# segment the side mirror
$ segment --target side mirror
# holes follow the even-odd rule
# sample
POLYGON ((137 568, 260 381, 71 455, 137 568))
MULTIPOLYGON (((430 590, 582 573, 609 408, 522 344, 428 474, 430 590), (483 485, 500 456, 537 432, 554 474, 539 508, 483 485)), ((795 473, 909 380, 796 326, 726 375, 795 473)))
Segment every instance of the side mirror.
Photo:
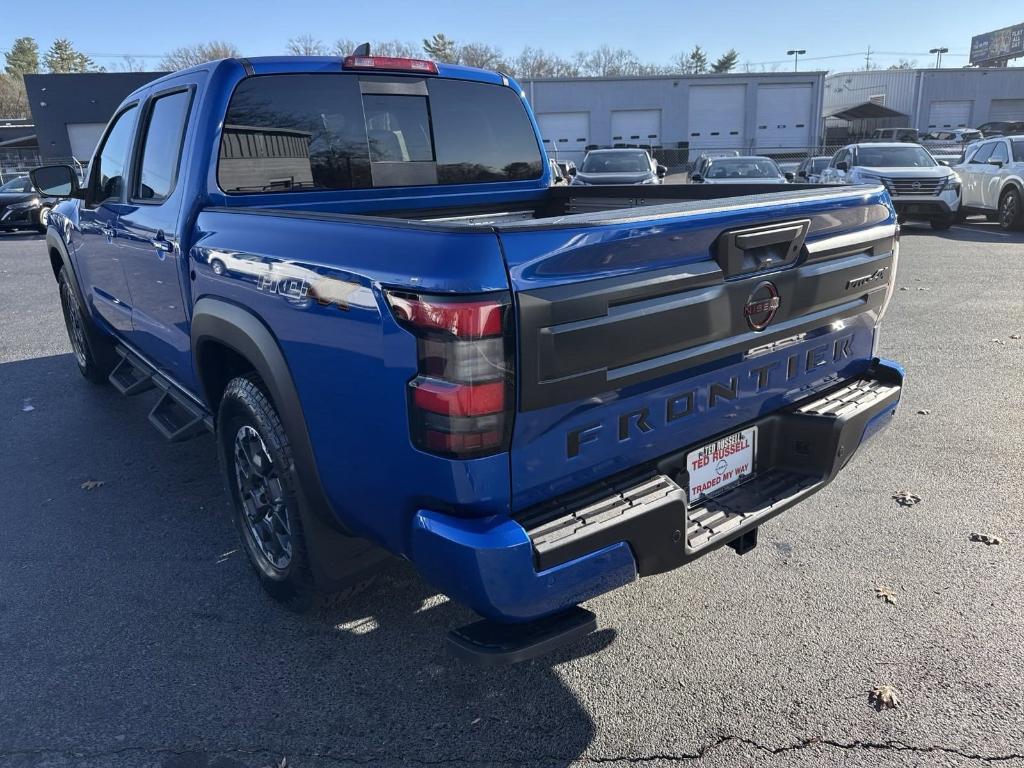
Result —
POLYGON ((66 165, 53 165, 39 167, 30 171, 30 178, 33 185, 38 192, 46 196, 84 199, 84 193, 80 188, 77 174, 74 169, 66 165))
POLYGON ((807 179, 808 175, 807 171, 801 171, 797 172, 797 176, 803 179, 807 179))
POLYGON ((700 183, 704 180, 702 175, 698 173, 695 173, 690 176, 690 181, 696 183, 700 183))
POLYGON ((576 176, 577 174, 577 168, 574 166, 570 166, 568 169, 568 174, 571 176, 576 176))
POLYGON ((658 178, 664 178, 667 174, 667 167, 663 165, 659 164, 656 170, 658 178))
POLYGON ((787 182, 793 182, 795 178, 794 174, 791 172, 785 172, 784 175, 786 179, 787 182))
POLYGON ((991 159, 987 161, 987 164, 994 166, 998 168, 1003 168, 1003 161, 996 159, 991 159))
POLYGON ((845 172, 849 171, 849 163, 846 161, 840 161, 836 163, 835 168, 840 171, 845 172))

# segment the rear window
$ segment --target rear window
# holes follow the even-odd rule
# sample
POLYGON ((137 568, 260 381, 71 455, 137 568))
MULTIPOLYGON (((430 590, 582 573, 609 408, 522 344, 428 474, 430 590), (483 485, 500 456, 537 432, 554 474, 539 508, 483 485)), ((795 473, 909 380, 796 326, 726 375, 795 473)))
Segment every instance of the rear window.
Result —
POLYGON ((301 74, 250 77, 239 84, 229 105, 221 140, 217 180, 224 191, 233 194, 279 191, 355 189, 418 185, 475 183, 535 179, 542 175, 542 162, 534 131, 520 97, 510 88, 483 83, 429 78, 344 74, 301 74))

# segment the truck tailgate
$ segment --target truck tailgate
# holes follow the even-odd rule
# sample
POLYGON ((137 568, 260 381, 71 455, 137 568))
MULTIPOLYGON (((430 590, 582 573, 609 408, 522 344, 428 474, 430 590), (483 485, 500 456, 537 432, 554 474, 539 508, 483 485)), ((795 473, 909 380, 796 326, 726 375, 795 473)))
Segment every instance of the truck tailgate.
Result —
POLYGON ((513 508, 518 511, 677 450, 738 430, 742 424, 864 371, 872 360, 875 322, 891 294, 897 228, 890 202, 881 187, 850 187, 743 197, 710 202, 652 206, 497 227, 515 295, 518 317, 518 404, 511 453, 513 508))

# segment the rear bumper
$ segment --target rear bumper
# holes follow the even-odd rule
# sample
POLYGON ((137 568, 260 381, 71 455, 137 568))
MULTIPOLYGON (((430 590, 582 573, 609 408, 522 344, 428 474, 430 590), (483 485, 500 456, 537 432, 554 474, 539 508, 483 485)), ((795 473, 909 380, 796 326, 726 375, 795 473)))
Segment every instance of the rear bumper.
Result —
MULTIPOLYGON (((416 515, 412 535, 412 558, 425 579, 486 617, 501 621, 528 621, 549 615, 645 576, 671 570, 728 543, 823 488, 845 466, 860 445, 890 422, 901 395, 903 369, 895 362, 876 360, 865 375, 756 420, 759 445, 754 477, 690 508, 685 490, 685 455, 694 445, 627 476, 614 478, 516 517, 466 519, 424 509, 416 515)), ((752 425, 730 425, 730 432, 752 425)))

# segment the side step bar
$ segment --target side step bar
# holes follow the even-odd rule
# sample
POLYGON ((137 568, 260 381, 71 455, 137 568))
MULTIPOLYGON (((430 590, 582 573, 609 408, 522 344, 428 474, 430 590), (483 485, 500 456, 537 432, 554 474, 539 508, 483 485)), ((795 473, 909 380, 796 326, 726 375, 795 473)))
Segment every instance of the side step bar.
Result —
POLYGON ((207 431, 214 432, 213 419, 201 406, 182 392, 167 378, 136 354, 119 344, 115 351, 122 357, 109 376, 109 381, 119 393, 125 396, 133 396, 155 388, 162 392, 149 414, 149 421, 168 441, 177 442, 185 440, 207 431))

